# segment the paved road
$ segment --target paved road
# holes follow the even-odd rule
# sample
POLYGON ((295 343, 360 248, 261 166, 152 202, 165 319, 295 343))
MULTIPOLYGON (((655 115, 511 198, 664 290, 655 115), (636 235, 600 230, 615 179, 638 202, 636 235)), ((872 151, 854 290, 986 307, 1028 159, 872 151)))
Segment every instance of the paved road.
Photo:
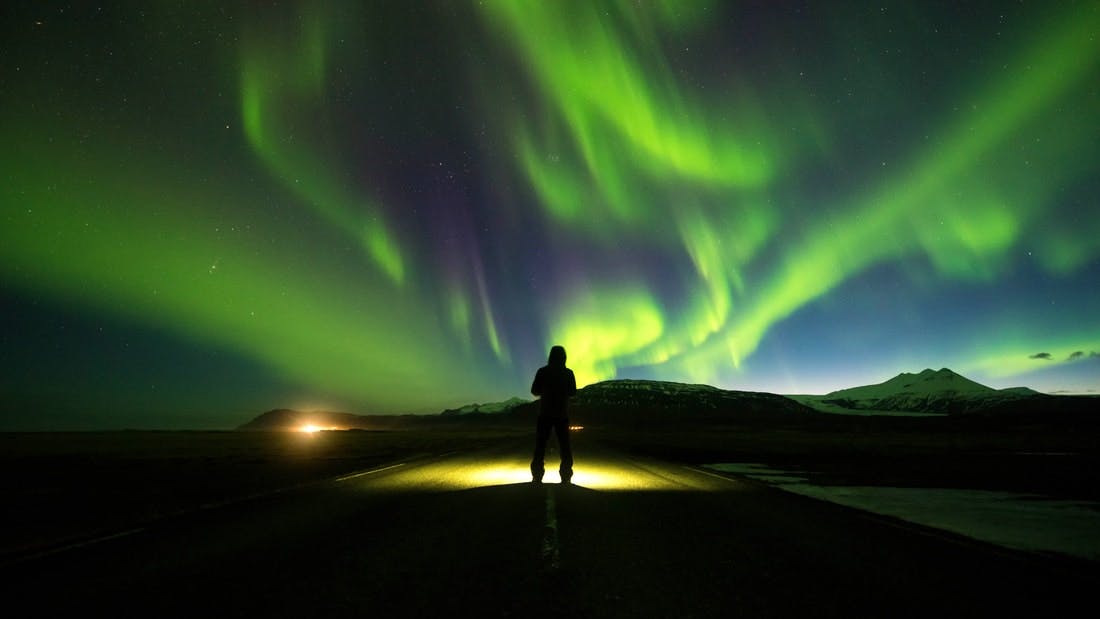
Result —
POLYGON ((386 466, 322 484, 205 511, 101 542, 2 569, 0 587, 6 608, 28 608, 20 617, 62 613, 154 617, 292 616, 663 617, 742 617, 1068 616, 1074 602, 1089 602, 1093 581, 975 543, 966 543, 753 484, 669 463, 637 460, 593 445, 581 445, 574 486, 526 484, 525 443, 483 452, 445 454, 386 466))

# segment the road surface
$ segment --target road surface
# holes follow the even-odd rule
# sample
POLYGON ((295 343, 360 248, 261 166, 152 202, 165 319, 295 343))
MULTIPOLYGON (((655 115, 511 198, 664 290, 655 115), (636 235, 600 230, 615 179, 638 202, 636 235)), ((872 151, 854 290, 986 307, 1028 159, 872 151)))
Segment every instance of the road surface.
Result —
POLYGON ((409 617, 745 617, 1068 616, 1074 603, 1088 602, 1096 580, 1038 561, 739 480, 673 463, 641 460, 579 440, 574 486, 559 486, 552 455, 544 485, 528 483, 526 444, 509 444, 490 451, 443 454, 390 464, 299 489, 201 511, 93 543, 2 567, 0 590, 7 608, 24 608, 20 616, 104 615, 145 617, 308 616, 409 617))

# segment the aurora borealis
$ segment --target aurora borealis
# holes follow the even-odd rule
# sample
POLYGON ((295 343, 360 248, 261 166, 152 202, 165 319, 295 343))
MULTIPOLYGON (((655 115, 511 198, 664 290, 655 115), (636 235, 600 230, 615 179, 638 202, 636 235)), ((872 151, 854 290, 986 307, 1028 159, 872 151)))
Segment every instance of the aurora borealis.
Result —
POLYGON ((420 412, 523 395, 551 344, 564 344, 580 384, 608 378, 651 378, 782 393, 816 393, 883 380, 903 371, 948 367, 994 387, 1025 385, 1048 392, 1087 392, 1100 384, 1100 2, 852 3, 639 1, 485 2, 300 2, 260 8, 249 3, 5 4, 0 45, 0 300, 4 307, 0 420, 5 428, 232 426, 267 408, 318 406, 364 413, 420 412))

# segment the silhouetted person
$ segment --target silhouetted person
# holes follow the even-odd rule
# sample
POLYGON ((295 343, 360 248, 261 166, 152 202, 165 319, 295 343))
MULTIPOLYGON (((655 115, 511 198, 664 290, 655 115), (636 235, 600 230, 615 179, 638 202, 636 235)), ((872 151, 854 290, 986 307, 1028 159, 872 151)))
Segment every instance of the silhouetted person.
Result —
POLYGON ((555 433, 561 453, 560 474, 563 483, 570 483, 573 461, 570 442, 567 409, 568 399, 576 393, 576 384, 573 372, 565 366, 566 352, 562 346, 554 346, 550 349, 547 365, 538 369, 531 387, 532 394, 540 397, 540 412, 537 419, 536 442, 531 467, 533 481, 541 483, 544 473, 544 461, 545 447, 552 429, 555 433))

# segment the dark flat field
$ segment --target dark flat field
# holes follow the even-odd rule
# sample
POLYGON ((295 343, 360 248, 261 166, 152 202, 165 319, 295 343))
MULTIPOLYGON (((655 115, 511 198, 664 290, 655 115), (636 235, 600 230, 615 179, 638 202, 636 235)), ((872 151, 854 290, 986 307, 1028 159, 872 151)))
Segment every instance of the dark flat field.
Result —
POLYGON ((1100 501, 1100 433, 1091 428, 1064 431, 1048 427, 1002 430, 981 427, 962 431, 920 430, 920 422, 882 420, 873 423, 854 421, 834 428, 809 430, 795 427, 764 429, 757 426, 616 431, 607 432, 606 441, 627 452, 697 465, 725 462, 755 462, 805 471, 812 482, 830 485, 854 485, 959 488, 1041 494, 1052 498, 1100 501))
POLYGON ((0 488, 6 504, 0 519, 0 557, 17 557, 113 533, 152 521, 251 496, 315 482, 382 463, 490 445, 509 435, 505 430, 374 432, 366 431, 302 433, 274 432, 147 432, 0 433, 0 488))
POLYGON ((575 434, 577 465, 573 486, 527 484, 528 429, 465 429, 452 425, 448 429, 304 434, 235 432, 2 434, 6 498, 5 549, 0 591, 10 603, 44 617, 84 611, 137 616, 433 616, 454 612, 495 617, 560 617, 1009 616, 1064 615, 1092 598, 1100 573, 1093 562, 1032 555, 818 501, 695 467, 704 462, 751 461, 807 466, 839 482, 936 484, 953 480, 968 487, 1038 488, 1051 495, 1095 497, 1095 465, 1095 453, 1080 433, 1000 437, 983 432, 945 436, 906 428, 866 428, 856 431, 761 427, 642 430, 590 427, 575 434), (1056 448, 1059 455, 1035 455, 1037 447, 1056 448))
MULTIPOLYGON (((444 427, 386 431, 280 432, 148 432, 0 433, 1 490, 10 500, 0 522, 0 557, 16 557, 112 533, 143 523, 252 496, 312 483, 382 464, 526 440, 530 430, 520 427, 466 427, 452 423, 444 427)), ((926 421, 849 419, 824 428, 737 426, 632 429, 593 426, 583 431, 585 440, 603 443, 625 453, 693 465, 726 462, 755 462, 806 472, 811 481, 819 484, 957 488, 1033 493, 1061 499, 1100 500, 1100 449, 1096 431, 1062 431, 1046 427, 998 430, 982 427, 960 431, 954 427, 926 429, 926 421)))

